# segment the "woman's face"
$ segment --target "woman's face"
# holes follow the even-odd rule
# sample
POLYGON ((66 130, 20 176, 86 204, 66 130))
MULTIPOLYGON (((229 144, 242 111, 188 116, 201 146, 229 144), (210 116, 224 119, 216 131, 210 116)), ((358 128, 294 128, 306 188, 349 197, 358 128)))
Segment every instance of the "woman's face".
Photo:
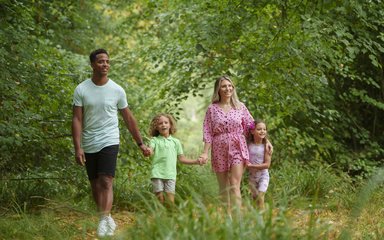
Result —
POLYGON ((233 93, 233 86, 231 82, 227 80, 222 80, 220 84, 219 93, 220 98, 222 99, 226 99, 231 98, 231 97, 233 93))

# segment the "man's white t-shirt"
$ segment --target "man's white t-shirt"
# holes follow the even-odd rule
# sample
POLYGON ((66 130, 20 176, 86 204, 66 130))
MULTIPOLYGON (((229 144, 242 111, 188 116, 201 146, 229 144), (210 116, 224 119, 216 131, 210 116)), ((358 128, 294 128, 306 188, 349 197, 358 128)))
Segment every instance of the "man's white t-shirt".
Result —
POLYGON ((113 145, 119 144, 118 110, 128 107, 125 90, 123 88, 110 79, 104 85, 100 86, 94 84, 91 79, 87 79, 78 85, 75 90, 73 100, 73 105, 83 107, 83 124, 81 144, 85 153, 93 153, 98 152, 105 147, 113 145))

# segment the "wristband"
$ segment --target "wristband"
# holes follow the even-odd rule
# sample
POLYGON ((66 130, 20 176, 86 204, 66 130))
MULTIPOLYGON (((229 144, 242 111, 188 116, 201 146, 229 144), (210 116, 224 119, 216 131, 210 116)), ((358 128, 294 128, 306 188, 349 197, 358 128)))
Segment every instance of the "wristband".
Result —
POLYGON ((143 142, 140 142, 136 144, 139 146, 140 148, 143 144, 143 142))

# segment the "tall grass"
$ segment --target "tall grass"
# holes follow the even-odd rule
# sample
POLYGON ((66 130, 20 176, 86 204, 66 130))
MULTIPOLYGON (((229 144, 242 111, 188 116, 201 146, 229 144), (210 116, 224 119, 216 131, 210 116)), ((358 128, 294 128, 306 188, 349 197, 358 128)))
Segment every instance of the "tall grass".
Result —
MULTIPOLYGON (((340 183, 348 184, 328 168, 321 166, 317 168, 304 167, 300 168, 293 164, 288 162, 278 170, 271 170, 271 186, 267 194, 267 207, 263 212, 254 207, 245 185, 243 190, 244 200, 244 208, 230 216, 223 210, 217 197, 217 184, 214 175, 210 172, 209 167, 192 169, 191 167, 181 169, 177 185, 177 206, 171 212, 158 204, 156 199, 143 195, 141 200, 142 206, 141 210, 138 209, 135 223, 120 235, 118 239, 328 239, 334 231, 333 226, 326 221, 320 221, 317 215, 319 209, 325 206, 320 202, 337 195, 329 195, 331 191, 341 187, 340 183), (292 204, 292 202, 299 199, 307 205, 292 204), (299 212, 291 209, 293 205, 300 208, 299 212)), ((344 194, 341 190, 339 194, 344 194)))
MULTIPOLYGON (((148 168, 139 164, 135 167, 119 165, 114 187, 115 195, 113 214, 117 216, 127 210, 133 215, 132 222, 126 225, 120 220, 116 239, 335 239, 341 237, 345 239, 380 239, 383 235, 384 224, 382 218, 384 212, 381 201, 384 196, 382 188, 383 177, 382 172, 356 190, 349 177, 336 172, 329 166, 316 164, 303 166, 286 161, 273 166, 270 172, 271 177, 270 186, 266 195, 266 209, 262 211, 255 208, 248 191, 246 178, 243 183, 243 208, 229 216, 219 203, 216 179, 209 166, 180 166, 176 190, 176 207, 170 210, 160 205, 151 191, 148 168)), ((84 174, 73 184, 64 185, 55 181, 49 183, 39 182, 40 186, 17 182, 0 185, 1 196, 6 205, 2 204, 0 223, 0 239, 85 239, 94 237, 98 219, 90 193, 89 184, 84 174), (36 207, 38 211, 29 211, 36 207)))
POLYGON ((270 192, 273 192, 273 199, 277 204, 288 205, 300 204, 300 202, 311 202, 314 198, 317 202, 321 202, 326 207, 334 208, 336 209, 341 206, 345 206, 350 204, 355 190, 350 177, 344 173, 335 171, 331 166, 323 164, 316 164, 302 165, 302 163, 285 161, 280 161, 279 165, 275 166, 270 170, 271 178, 270 192))
POLYGON ((128 228, 118 236, 118 239, 225 239, 310 239, 314 238, 319 239, 328 239, 329 226, 315 221, 311 223, 307 222, 303 225, 299 227, 294 226, 285 207, 278 208, 268 205, 266 209, 262 211, 257 210, 248 200, 244 200, 244 208, 229 215, 226 212, 217 202, 210 205, 204 204, 201 200, 201 196, 196 195, 191 198, 180 200, 180 204, 173 210, 168 210, 153 203, 147 203, 149 207, 145 213, 138 213, 134 225, 128 228))
POLYGON ((36 169, 30 170, 22 174, 2 176, 0 188, 0 195, 1 209, 0 213, 7 212, 12 212, 16 207, 18 210, 20 205, 26 211, 39 209, 39 206, 44 206, 47 199, 65 199, 69 198, 78 202, 84 201, 89 194, 88 181, 82 169, 72 166, 68 166, 68 168, 63 168, 59 170, 36 169))
POLYGON ((354 236, 359 236, 368 239, 384 239, 384 220, 378 221, 373 216, 378 214, 382 218, 384 215, 384 209, 383 200, 384 192, 383 188, 384 184, 384 168, 380 168, 382 169, 377 170, 371 178, 363 184, 361 186, 357 194, 349 217, 348 222, 341 235, 341 239, 350 239, 354 236), (362 227, 359 223, 362 219, 367 219, 371 225, 362 227), (377 204, 374 203, 379 203, 379 208, 377 208, 377 204))
POLYGON ((12 213, 2 214, 0 220, 0 239, 82 239, 86 239, 87 235, 96 228, 97 216, 91 212, 88 212, 72 204, 61 201, 59 202, 45 199, 46 205, 38 207, 41 210, 32 212, 23 206, 18 206, 15 202, 12 211, 12 213))

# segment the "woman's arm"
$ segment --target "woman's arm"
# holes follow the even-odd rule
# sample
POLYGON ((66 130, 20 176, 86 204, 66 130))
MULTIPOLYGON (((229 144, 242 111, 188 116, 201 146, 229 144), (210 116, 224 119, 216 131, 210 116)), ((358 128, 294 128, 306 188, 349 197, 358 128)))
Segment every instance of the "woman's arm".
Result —
POLYGON ((208 153, 211 147, 211 143, 204 143, 204 146, 203 153, 200 155, 199 160, 202 159, 200 160, 204 162, 202 163, 206 163, 208 159, 208 153))

